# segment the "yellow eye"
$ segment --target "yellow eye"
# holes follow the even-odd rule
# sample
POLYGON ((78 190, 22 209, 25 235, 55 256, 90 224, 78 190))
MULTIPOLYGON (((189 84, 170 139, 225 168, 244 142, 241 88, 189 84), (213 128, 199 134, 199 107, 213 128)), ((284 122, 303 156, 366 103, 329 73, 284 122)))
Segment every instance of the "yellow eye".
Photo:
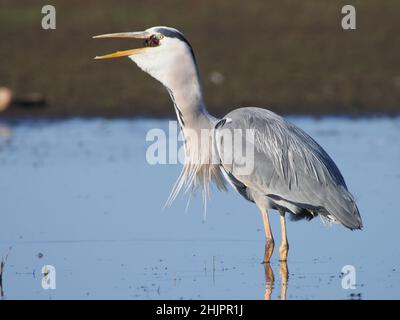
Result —
POLYGON ((157 40, 160 40, 164 38, 164 35, 160 34, 162 33, 157 33, 155 36, 157 40))

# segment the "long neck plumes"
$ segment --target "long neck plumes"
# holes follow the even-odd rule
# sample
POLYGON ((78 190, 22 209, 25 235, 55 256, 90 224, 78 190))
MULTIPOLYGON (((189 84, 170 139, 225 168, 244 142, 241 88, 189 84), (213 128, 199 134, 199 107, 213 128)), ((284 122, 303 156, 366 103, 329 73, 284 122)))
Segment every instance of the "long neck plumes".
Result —
POLYGON ((186 69, 184 73, 181 77, 175 77, 173 81, 169 83, 168 91, 174 104, 175 111, 185 140, 184 144, 185 150, 185 162, 181 173, 168 199, 167 204, 170 204, 176 197, 180 190, 184 190, 191 193, 200 188, 202 189, 204 204, 209 195, 209 184, 212 180, 219 189, 225 190, 224 180, 218 166, 213 159, 213 141, 214 135, 213 130, 218 119, 210 115, 207 111, 204 103, 197 69, 194 64, 192 68, 186 69))

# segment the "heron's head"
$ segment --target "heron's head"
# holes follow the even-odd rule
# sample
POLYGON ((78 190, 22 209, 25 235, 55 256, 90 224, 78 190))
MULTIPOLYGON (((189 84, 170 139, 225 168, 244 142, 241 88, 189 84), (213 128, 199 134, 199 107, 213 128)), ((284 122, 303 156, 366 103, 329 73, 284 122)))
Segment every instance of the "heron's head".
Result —
POLYGON ((121 57, 128 57, 133 61, 144 71, 162 83, 168 88, 172 89, 176 86, 181 86, 189 81, 197 80, 197 68, 192 48, 181 32, 173 28, 167 27, 153 27, 144 31, 136 32, 114 33, 95 36, 94 38, 120 38, 143 39, 142 47, 133 49, 126 50, 95 57, 95 59, 107 59, 121 57))

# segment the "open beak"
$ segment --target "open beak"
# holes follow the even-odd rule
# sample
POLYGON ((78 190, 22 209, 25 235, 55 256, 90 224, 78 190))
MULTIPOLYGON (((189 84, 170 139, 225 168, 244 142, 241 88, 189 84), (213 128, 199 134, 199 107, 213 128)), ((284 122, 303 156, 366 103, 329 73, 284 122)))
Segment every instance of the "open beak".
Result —
MULTIPOLYGON (((142 32, 134 32, 116 33, 106 34, 94 36, 93 38, 126 38, 143 39, 147 39, 150 37, 150 33, 144 31, 142 32)), ((97 56, 94 58, 95 60, 102 59, 107 59, 121 57, 134 55, 142 52, 147 49, 149 48, 147 47, 141 47, 143 48, 132 49, 121 51, 119 51, 101 56, 97 56)))

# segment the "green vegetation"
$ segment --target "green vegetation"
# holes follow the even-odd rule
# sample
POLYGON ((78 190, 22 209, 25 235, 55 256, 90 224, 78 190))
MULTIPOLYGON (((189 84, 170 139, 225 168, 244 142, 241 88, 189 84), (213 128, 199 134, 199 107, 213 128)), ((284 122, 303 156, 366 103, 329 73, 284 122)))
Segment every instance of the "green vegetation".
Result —
POLYGON ((249 105, 267 107, 281 113, 335 114, 379 112, 398 113, 400 106, 400 42, 398 38, 400 27, 400 2, 396 0, 351 0, 357 11, 357 31, 344 31, 341 27, 341 7, 349 1, 293 0, 270 1, 262 0, 245 1, 235 0, 213 1, 209 0, 195 1, 93 1, 51 1, 57 11, 57 29, 52 31, 41 30, 41 7, 48 2, 0 0, 0 27, 1 49, 0 86, 10 87, 18 96, 38 91, 46 96, 48 107, 31 109, 11 108, 5 113, 10 115, 59 116, 127 116, 150 115, 158 116, 173 115, 173 110, 167 94, 159 84, 141 71, 128 59, 95 62, 91 59, 96 55, 120 49, 128 49, 137 45, 130 40, 95 40, 90 37, 102 33, 141 30, 156 25, 174 26, 184 32, 194 48, 202 77, 206 101, 211 112, 220 115, 235 107, 249 105), (209 79, 214 71, 223 75, 223 81, 217 85, 209 79))

